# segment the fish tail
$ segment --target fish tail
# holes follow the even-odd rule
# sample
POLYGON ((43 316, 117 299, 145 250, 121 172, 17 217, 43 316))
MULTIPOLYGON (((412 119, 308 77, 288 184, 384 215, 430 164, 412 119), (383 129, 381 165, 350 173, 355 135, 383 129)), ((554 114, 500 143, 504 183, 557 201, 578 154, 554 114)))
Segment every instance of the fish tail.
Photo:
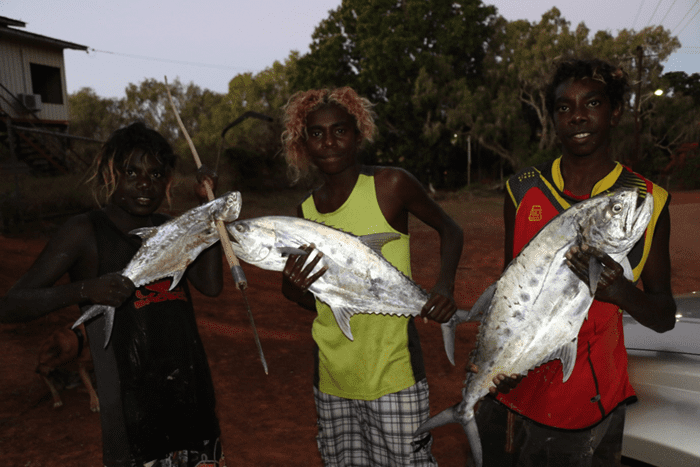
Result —
POLYGON ((105 332, 105 339, 104 348, 106 348, 110 340, 112 331, 113 329, 115 312, 115 308, 110 306, 105 311, 105 324, 104 328, 105 332))
POLYGON ((429 419, 418 428, 414 434, 415 438, 434 429, 451 423, 460 423, 460 418, 458 415, 458 409, 461 402, 460 403, 443 411, 429 419))
POLYGON ((467 436, 470 446, 475 467, 482 467, 483 462, 482 457, 482 448, 478 428, 473 410, 464 409, 464 415, 460 409, 465 403, 461 402, 447 409, 432 417, 418 428, 414 434, 414 438, 434 429, 452 423, 460 423, 467 436))
POLYGON ((462 425, 468 439, 475 467, 482 467, 483 463, 483 454, 478 428, 475 417, 472 412, 470 417, 465 420, 461 420, 462 425))
POLYGON ((110 338, 114 322, 115 308, 110 306, 97 304, 90 307, 85 311, 73 325, 71 329, 74 329, 88 320, 103 314, 105 315, 105 348, 106 348, 110 338))
POLYGON ((472 312, 459 309, 455 313, 449 321, 441 324, 441 328, 445 351, 448 359, 453 366, 455 365, 454 356, 456 326, 462 323, 470 320, 472 316, 472 312))
POLYGON ((106 305, 93 305, 87 309, 72 326, 72 329, 74 329, 89 319, 93 318, 102 314, 106 312, 109 307, 106 305))

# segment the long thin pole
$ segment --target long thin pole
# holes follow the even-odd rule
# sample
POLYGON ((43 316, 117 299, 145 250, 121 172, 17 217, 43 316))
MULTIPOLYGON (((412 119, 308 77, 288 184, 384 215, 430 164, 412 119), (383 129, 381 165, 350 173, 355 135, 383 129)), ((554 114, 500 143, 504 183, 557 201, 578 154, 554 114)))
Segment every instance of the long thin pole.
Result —
MULTIPOLYGON (((228 233, 222 220, 218 220, 216 224, 224 253, 230 267, 233 278, 242 294, 247 307, 247 311, 258 351, 265 373, 268 374, 268 369, 249 303, 245 291, 247 287, 247 280, 233 249, 228 236, 228 233)), ((165 80, 165 85, 169 100, 179 126, 189 146, 197 167, 200 168, 202 164, 201 160, 191 139, 180 117, 171 95, 166 75, 165 80)), ((209 201, 214 200, 214 194, 208 182, 205 186, 209 201)))

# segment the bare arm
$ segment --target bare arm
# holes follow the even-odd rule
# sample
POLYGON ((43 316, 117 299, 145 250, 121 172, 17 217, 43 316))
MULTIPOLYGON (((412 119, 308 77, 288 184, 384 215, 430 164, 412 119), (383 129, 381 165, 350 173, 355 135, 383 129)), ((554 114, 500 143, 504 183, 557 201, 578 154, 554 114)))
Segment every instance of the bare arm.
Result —
POLYGON ((80 303, 97 303, 114 306, 120 305, 134 290, 133 283, 127 278, 116 273, 97 277, 97 256, 94 235, 89 219, 83 215, 71 219, 53 236, 32 266, 0 301, 0 321, 5 323, 30 321, 57 309, 80 303), (67 284, 53 285, 66 273, 70 274, 71 282, 67 284))
POLYGON ((380 206, 388 222, 397 230, 404 233, 408 233, 408 212, 437 231, 440 238, 440 272, 428 299, 421 312, 421 317, 429 318, 441 323, 449 320, 457 309, 453 296, 456 273, 463 247, 463 230, 428 194, 420 182, 412 175, 405 170, 393 168, 383 168, 376 171, 377 194, 380 206))

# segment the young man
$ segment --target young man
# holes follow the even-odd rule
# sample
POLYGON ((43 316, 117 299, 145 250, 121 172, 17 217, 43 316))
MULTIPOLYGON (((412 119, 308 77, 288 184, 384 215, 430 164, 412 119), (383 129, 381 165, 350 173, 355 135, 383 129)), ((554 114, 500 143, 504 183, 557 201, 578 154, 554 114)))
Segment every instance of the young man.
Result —
POLYGON ((673 329, 675 322, 675 303, 671 293, 669 248, 670 220, 668 205, 670 197, 666 191, 613 160, 610 153, 611 132, 621 118, 627 81, 623 71, 599 60, 569 60, 559 65, 546 92, 547 106, 561 144, 562 156, 551 162, 523 170, 508 181, 504 210, 506 265, 550 219, 581 200, 624 186, 638 186, 641 197, 654 196, 654 212, 645 235, 628 255, 634 274, 634 283, 624 278, 622 267, 603 252, 575 247, 567 253, 568 264, 581 279, 587 281, 589 258, 593 255, 606 266, 591 307, 578 336, 578 353, 573 373, 567 382, 563 384, 560 360, 554 360, 530 371, 526 377, 511 379, 502 374, 493 381, 498 387, 497 404, 487 397, 477 413, 484 449, 484 465, 553 466, 619 465, 626 404, 636 399, 627 374, 627 359, 622 329, 622 309, 643 324, 659 332, 673 329), (503 453, 506 412, 505 407, 520 415, 516 424, 522 424, 515 439, 515 456, 503 453), (634 285, 639 278, 643 281, 643 291, 634 285))
MULTIPOLYGON (((219 441, 220 431, 215 411, 214 391, 207 359, 199 337, 187 283, 183 280, 169 292, 170 277, 135 289, 131 280, 119 274, 140 247, 140 238, 129 234, 133 229, 161 225, 169 217, 155 212, 168 194, 176 157, 167 141, 159 134, 139 122, 113 132, 96 159, 94 179, 108 201, 104 208, 69 219, 50 240, 33 265, 0 302, 0 322, 19 322, 32 320, 57 309, 76 304, 84 308, 96 303, 117 307, 112 337, 108 346, 104 348, 104 317, 100 316, 86 323, 97 380, 103 441, 103 461, 106 467, 159 466, 195 466, 203 459, 218 467, 223 460, 219 441), (54 284, 67 272, 71 283, 60 285, 54 284)), ((221 252, 218 243, 201 254, 187 270, 186 277, 202 294, 217 296, 223 287, 221 252)), ((200 201, 207 200, 203 183, 216 183, 215 174, 202 172, 204 182, 195 188, 200 201)))
MULTIPOLYGON (((318 446, 325 466, 436 466, 430 450, 432 440, 429 435, 413 440, 413 432, 429 417, 428 390, 417 331, 412 318, 367 314, 355 315, 350 322, 354 341, 348 340, 337 325, 330 309, 306 290, 319 274, 310 276, 310 267, 303 268, 306 257, 293 255, 288 261, 283 273, 283 292, 288 298, 318 313, 312 331, 316 346, 314 390, 318 416, 318 446)), ((410 277, 408 218, 409 212, 438 231, 441 241, 441 265, 440 274, 421 315, 439 322, 447 321, 456 311, 453 295, 455 275, 463 243, 463 231, 428 195, 420 183, 406 171, 396 168, 363 166, 358 158, 361 143, 372 138, 375 128, 369 101, 359 97, 350 87, 333 90, 315 90, 295 94, 286 106, 285 154, 293 177, 297 179, 313 168, 320 174, 322 182, 298 208, 298 215, 359 235, 388 232, 398 233, 402 237, 385 245, 381 253, 396 267, 410 277)))

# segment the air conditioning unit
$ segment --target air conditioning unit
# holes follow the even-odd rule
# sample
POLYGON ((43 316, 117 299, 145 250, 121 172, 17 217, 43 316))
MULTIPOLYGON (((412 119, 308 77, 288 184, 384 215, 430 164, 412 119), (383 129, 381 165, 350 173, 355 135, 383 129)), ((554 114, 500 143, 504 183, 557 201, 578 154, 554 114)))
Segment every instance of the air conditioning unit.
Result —
POLYGON ((18 98, 26 109, 30 111, 37 111, 41 110, 42 104, 41 95, 37 94, 18 94, 18 98))

